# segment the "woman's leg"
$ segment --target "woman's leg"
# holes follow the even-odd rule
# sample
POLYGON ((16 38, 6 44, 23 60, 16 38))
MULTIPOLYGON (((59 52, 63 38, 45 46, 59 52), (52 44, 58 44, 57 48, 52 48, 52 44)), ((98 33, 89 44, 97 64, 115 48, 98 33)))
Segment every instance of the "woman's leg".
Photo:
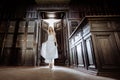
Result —
POLYGON ((54 59, 51 59, 49 63, 49 67, 52 68, 54 67, 54 59))
POLYGON ((52 60, 53 59, 49 60, 49 68, 52 68, 52 60))
POLYGON ((52 59, 52 67, 54 67, 54 59, 52 59))

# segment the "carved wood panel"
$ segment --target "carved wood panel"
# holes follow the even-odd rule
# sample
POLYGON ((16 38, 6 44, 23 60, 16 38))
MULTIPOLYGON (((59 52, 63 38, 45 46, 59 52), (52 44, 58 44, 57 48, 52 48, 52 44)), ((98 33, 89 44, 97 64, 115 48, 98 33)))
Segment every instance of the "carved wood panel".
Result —
POLYGON ((13 41, 13 34, 8 34, 4 41, 5 42, 4 46, 7 47, 12 47, 13 41))
POLYGON ((119 53, 120 51, 120 32, 114 32, 117 44, 117 45, 119 49, 119 53))
POLYGON ((82 46, 82 42, 81 42, 75 47, 77 48, 77 52, 78 62, 78 66, 82 66, 83 68, 84 64, 83 53, 82 46))
POLYGON ((90 28, 91 26, 91 31, 112 31, 113 30, 113 26, 112 28, 110 21, 91 21, 91 25, 90 28))
POLYGON ((35 62, 34 58, 35 59, 34 55, 35 57, 34 51, 31 49, 26 49, 25 54, 23 54, 24 58, 23 60, 24 60, 23 64, 24 63, 23 65, 32 66, 35 64, 34 60, 35 62))
POLYGON ((111 21, 111 26, 112 26, 114 30, 119 31, 120 31, 120 21, 119 20, 117 21, 111 21))
POLYGON ((34 57, 36 54, 35 55, 36 51, 35 43, 36 37, 35 36, 36 32, 35 29, 36 31, 35 21, 33 20, 29 20, 31 21, 26 22, 28 21, 20 21, 19 24, 18 32, 17 37, 16 44, 16 48, 17 48, 21 49, 18 51, 21 52, 21 64, 24 65, 31 65, 31 66, 35 65, 35 58, 34 57))
POLYGON ((76 11, 73 11, 69 12, 69 18, 80 18, 80 12, 76 11))
POLYGON ((0 33, 2 33, 6 32, 7 28, 7 21, 1 21, 0 26, 0 33))
POLYGON ((25 33, 25 32, 26 28, 25 30, 26 25, 26 21, 20 21, 19 26, 18 34, 19 33, 25 33))
POLYGON ((70 57, 70 64, 73 66, 75 64, 74 53, 75 50, 74 47, 69 50, 71 50, 70 57))
POLYGON ((27 38, 26 45, 27 48, 33 48, 34 42, 34 34, 27 34, 27 38))
POLYGON ((72 33, 76 28, 79 24, 80 20, 78 19, 71 19, 70 18, 69 23, 70 34, 72 34, 72 33))
POLYGON ((94 58, 95 60, 94 56, 92 44, 91 37, 89 36, 90 37, 86 38, 85 42, 86 46, 87 56, 88 60, 87 58, 88 62, 88 65, 86 65, 90 68, 95 68, 95 65, 94 58))
POLYGON ((27 33, 34 33, 35 29, 35 21, 29 21, 28 24, 28 28, 27 33))
POLYGON ((17 37, 16 43, 16 47, 19 48, 25 49, 25 34, 18 34, 17 37))
POLYGON ((10 21, 9 26, 8 32, 10 33, 14 33, 16 22, 14 21, 10 21))
POLYGON ((6 34, 0 34, 0 47, 1 49, 3 45, 1 44, 3 44, 4 36, 6 34))
POLYGON ((1 57, 1 64, 4 65, 9 65, 10 64, 10 60, 11 48, 5 48, 3 51, 3 53, 1 57))
POLYGON ((100 62, 96 62, 100 65, 98 67, 101 69, 116 69, 120 67, 120 57, 117 45, 116 43, 114 34, 111 32, 100 32, 102 33, 98 32, 94 34, 94 36, 95 42, 93 42, 96 47, 97 53, 96 51, 96 56, 99 61, 100 62))

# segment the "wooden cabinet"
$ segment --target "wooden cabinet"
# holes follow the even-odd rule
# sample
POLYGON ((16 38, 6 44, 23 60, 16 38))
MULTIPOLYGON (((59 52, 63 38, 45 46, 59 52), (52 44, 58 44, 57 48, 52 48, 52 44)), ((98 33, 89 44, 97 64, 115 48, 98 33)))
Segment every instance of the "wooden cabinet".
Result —
POLYGON ((0 65, 9 66, 20 66, 18 65, 32 66, 36 65, 36 58, 37 48, 37 44, 36 42, 37 38, 36 33, 37 35, 37 31, 36 27, 37 28, 35 20, 28 20, 30 21, 22 20, 10 20, 12 21, 1 22, 0 27, 1 31, 0 29, 0 65))
POLYGON ((95 52, 95 56, 96 54, 97 60, 96 58, 97 65, 100 71, 106 69, 106 70, 109 69, 119 69, 120 65, 120 58, 119 60, 120 56, 118 48, 115 37, 113 32, 96 32, 98 33, 93 33, 93 44, 95 47, 94 46, 95 52))
MULTIPOLYGON (((81 68, 83 68, 87 70, 91 70, 97 72, 98 75, 101 75, 101 73, 108 73, 119 72, 120 70, 120 30, 119 28, 120 24, 118 23, 120 20, 120 16, 86 16, 82 21, 80 25, 76 28, 72 34, 69 39, 70 51, 71 49, 70 54, 71 54, 70 57, 71 60, 69 61, 76 61, 77 65, 76 67, 81 68), (75 37, 79 36, 77 35, 80 34, 80 36, 75 41, 75 37), (74 55, 76 51, 77 57, 72 55, 74 55), (73 59, 77 59, 78 60, 73 60, 73 59)), ((73 63, 69 62, 72 63, 69 65, 73 65, 73 63)))

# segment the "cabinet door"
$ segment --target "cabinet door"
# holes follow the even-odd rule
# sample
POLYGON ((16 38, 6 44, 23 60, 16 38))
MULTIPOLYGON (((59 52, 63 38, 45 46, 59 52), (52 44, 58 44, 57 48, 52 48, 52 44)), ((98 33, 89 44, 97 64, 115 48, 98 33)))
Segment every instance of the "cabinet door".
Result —
POLYGON ((120 68, 120 56, 117 45, 115 38, 114 33, 110 32, 96 32, 95 34, 94 32, 93 38, 93 42, 95 49, 95 54, 97 62, 97 66, 99 70, 108 69, 106 70, 113 69, 111 70, 116 69, 120 68))
POLYGON ((2 49, 4 42, 5 33, 7 29, 7 21, 1 21, 0 24, 0 58, 2 55, 2 49))
POLYGON ((8 21, 1 21, 0 24, 0 65, 2 62, 3 49, 4 41, 5 33, 7 29, 7 24, 6 26, 7 22, 8 21))
POLYGON ((11 64, 11 55, 10 57, 11 53, 11 50, 12 52, 11 48, 4 48, 1 59, 1 65, 6 65, 4 66, 9 65, 11 64))
POLYGON ((2 48, 2 46, 5 34, 0 33, 0 48, 2 48))
POLYGON ((21 53, 22 58, 21 61, 22 65, 28 65, 26 66, 31 65, 31 66, 35 65, 35 61, 36 53, 35 55, 36 51, 36 46, 35 41, 36 39, 35 34, 36 36, 36 32, 35 29, 36 31, 35 21, 34 20, 32 21, 27 21, 29 22, 24 21, 20 21, 18 31, 16 43, 16 48, 19 48, 18 52, 21 53), (27 27, 26 25, 27 23, 27 27))
POLYGON ((26 41, 26 45, 25 58, 25 64, 28 65, 35 65, 36 57, 36 42, 35 44, 36 38, 36 25, 35 27, 36 24, 34 20, 33 21, 29 21, 28 24, 27 28, 25 29, 27 29, 26 32, 26 39, 25 43, 26 41))
POLYGON ((75 64, 75 56, 74 58, 75 47, 72 47, 71 49, 70 58, 70 62, 71 66, 74 66, 75 64))
POLYGON ((26 52, 25 54, 26 49, 25 51, 26 47, 26 21, 20 21, 18 27, 18 34, 16 36, 16 45, 17 51, 20 55, 18 56, 21 56, 20 62, 22 62, 18 64, 25 65, 25 61, 26 55, 25 57, 26 52))
POLYGON ((1 54, 1 65, 13 65, 17 64, 17 61, 18 59, 16 55, 18 54, 13 52, 15 51, 15 48, 13 48, 14 42, 15 44, 14 39, 14 34, 15 26, 16 22, 15 21, 11 21, 8 23, 7 23, 3 21, 1 26, 3 27, 1 27, 2 29, 0 32, 1 33, 0 36, 1 40, 0 38, 0 43, 1 43, 0 47, 2 47, 1 54), (16 57, 17 58, 14 57, 15 55, 16 57))
POLYGON ((2 33, 6 32, 7 28, 7 21, 1 21, 0 26, 0 33, 2 33))
POLYGON ((0 31, 0 41, 3 42, 3 43, 4 44, 0 43, 0 51, 3 53, 0 53, 0 61, 1 59, 0 63, 3 65, 28 65, 26 66, 31 65, 35 65, 36 49, 36 43, 35 45, 36 37, 36 33, 35 29, 36 31, 35 21, 10 21, 8 28, 7 26, 8 32, 7 31, 5 35, 3 31, 7 30, 6 29, 6 27, 4 23, 2 23, 2 28, 0 25, 0 29, 3 29, 1 30, 0 31))
POLYGON ((83 56, 82 43, 81 41, 76 47, 77 51, 78 62, 78 66, 83 67, 84 65, 83 56))
POLYGON ((95 68, 95 65, 94 56, 92 44, 91 37, 89 35, 89 37, 85 39, 86 50, 87 54, 87 63, 88 63, 87 67, 90 68, 95 68))
POLYGON ((119 49, 120 52, 120 32, 115 32, 116 42, 117 40, 117 45, 119 49))

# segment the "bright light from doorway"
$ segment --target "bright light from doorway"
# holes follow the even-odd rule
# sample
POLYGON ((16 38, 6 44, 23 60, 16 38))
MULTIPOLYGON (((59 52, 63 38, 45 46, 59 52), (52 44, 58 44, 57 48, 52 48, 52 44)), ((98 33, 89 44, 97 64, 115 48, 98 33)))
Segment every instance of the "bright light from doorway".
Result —
POLYGON ((57 22, 58 22, 62 19, 45 19, 43 20, 49 23, 49 26, 54 27, 54 23, 57 22))
POLYGON ((47 16, 50 18, 55 18, 55 14, 51 13, 50 12, 47 16))

